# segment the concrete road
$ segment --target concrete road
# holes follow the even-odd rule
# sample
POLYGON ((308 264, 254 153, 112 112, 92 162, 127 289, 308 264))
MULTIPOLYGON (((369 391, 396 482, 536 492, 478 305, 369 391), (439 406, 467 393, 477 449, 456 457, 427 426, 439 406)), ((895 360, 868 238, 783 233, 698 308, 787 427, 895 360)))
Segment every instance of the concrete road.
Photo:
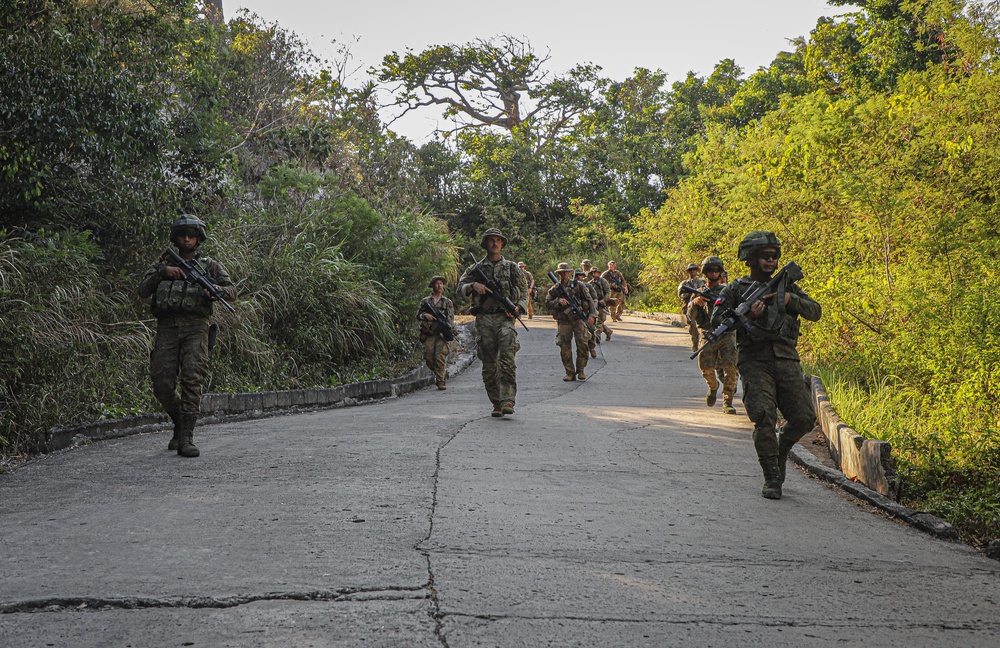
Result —
POLYGON ((981 646, 1000 646, 1000 564, 868 512, 824 485, 790 467, 782 501, 764 500, 747 419, 705 407, 703 380, 689 356, 687 331, 649 320, 626 319, 589 368, 587 382, 563 383, 552 320, 535 318, 520 335, 518 412, 510 419, 492 419, 476 363, 441 392, 430 389, 378 404, 199 428, 200 459, 182 459, 165 449, 169 433, 135 436, 43 457, 0 479, 0 647, 319 646, 981 646))

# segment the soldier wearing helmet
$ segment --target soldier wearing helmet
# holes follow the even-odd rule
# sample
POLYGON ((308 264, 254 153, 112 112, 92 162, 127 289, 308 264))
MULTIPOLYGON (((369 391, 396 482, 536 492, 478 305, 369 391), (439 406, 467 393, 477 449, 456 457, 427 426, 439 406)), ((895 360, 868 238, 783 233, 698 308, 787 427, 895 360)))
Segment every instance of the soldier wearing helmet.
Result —
POLYGON ((420 322, 420 339, 424 346, 425 363, 435 376, 436 387, 440 390, 446 390, 447 368, 451 337, 450 333, 454 328, 454 306, 452 301, 443 295, 446 279, 442 276, 433 276, 428 285, 432 294, 423 299, 418 309, 418 318, 420 322), (442 326, 435 317, 434 311, 440 313, 447 322, 448 330, 442 330, 442 326))
POLYGON ((610 340, 613 330, 605 323, 609 317, 610 308, 615 302, 611 296, 612 290, 609 282, 601 276, 600 268, 594 266, 589 271, 590 277, 589 282, 596 289, 598 300, 597 306, 598 310, 598 318, 596 328, 598 332, 598 337, 602 331, 606 336, 606 340, 610 340))
MULTIPOLYGON (((147 271, 139 287, 139 296, 150 299, 152 314, 157 318, 157 328, 150 363, 153 392, 174 424, 174 434, 167 448, 184 457, 198 457, 200 452, 193 442, 193 431, 199 414, 203 385, 208 372, 209 341, 214 298, 204 287, 187 282, 185 271, 165 252, 147 271)), ((180 256, 216 285, 220 294, 228 301, 236 298, 236 290, 228 273, 220 263, 199 253, 198 248, 207 239, 207 228, 202 220, 192 215, 184 215, 174 220, 170 227, 170 240, 176 247, 180 256)))
POLYGON ((498 300, 494 300, 488 287, 474 279, 472 272, 477 267, 500 288, 506 298, 512 302, 519 313, 527 313, 528 286, 525 274, 520 270, 515 262, 505 259, 501 253, 508 240, 496 227, 484 231, 480 244, 487 252, 487 256, 481 261, 466 269, 459 281, 457 292, 472 298, 472 312, 476 317, 475 331, 477 354, 483 365, 482 376, 487 393, 493 405, 492 417, 501 417, 513 414, 517 392, 515 357, 519 347, 513 318, 498 300))
POLYGON ((621 316, 624 310, 626 296, 629 292, 629 288, 623 274, 618 270, 615 261, 608 261, 607 269, 601 276, 608 281, 612 289, 611 298, 615 301, 610 307, 610 314, 612 321, 621 321, 621 316))
POLYGON ((681 302, 682 313, 692 341, 692 351, 696 351, 699 345, 699 335, 697 323, 695 320, 687 316, 690 302, 693 296, 691 292, 685 291, 685 288, 693 288, 698 290, 702 290, 707 286, 707 282, 698 276, 700 269, 699 264, 692 262, 687 266, 686 271, 688 275, 688 279, 684 280, 678 285, 677 294, 681 302))
POLYGON ((537 287, 532 274, 526 270, 526 266, 525 262, 521 261, 517 263, 518 267, 525 276, 528 285, 527 314, 528 319, 533 319, 534 309, 533 303, 537 296, 537 287))
MULTIPOLYGON (((546 306, 548 311, 558 323, 556 339, 556 343, 560 350, 560 357, 566 373, 563 381, 587 380, 585 369, 588 363, 589 347, 589 336, 588 325, 592 326, 596 315, 596 307, 587 284, 574 280, 575 272, 568 263, 558 263, 556 273, 559 277, 559 283, 551 285, 546 296, 546 306), (582 319, 573 309, 565 295, 569 295, 576 303, 586 320, 582 319), (575 339, 576 345, 575 365, 572 346, 575 339)), ((578 273, 583 274, 581 269, 578 273)))
MULTIPOLYGON (((743 399, 748 418, 754 423, 753 441, 765 481, 761 496, 771 499, 781 499, 788 453, 793 445, 815 425, 816 416, 810 393, 804 382, 797 346, 800 330, 799 317, 816 322, 821 316, 821 306, 796 284, 787 284, 753 304, 745 318, 748 327, 738 326, 736 332, 739 372, 743 379, 744 393, 743 399), (777 430, 779 409, 786 422, 777 430)), ((782 247, 774 233, 769 231, 754 231, 747 235, 739 245, 739 260, 745 261, 750 274, 726 285, 722 290, 713 314, 713 327, 721 322, 726 313, 740 304, 757 283, 768 281, 777 269, 782 247)))
MULTIPOLYGON (((738 377, 735 331, 729 331, 703 350, 698 356, 699 367, 708 386, 706 403, 710 408, 716 403, 720 382, 717 374, 721 372, 723 399, 723 411, 728 414, 736 414, 733 403, 738 377)), ((711 311, 724 286, 721 279, 725 267, 722 259, 716 256, 708 256, 701 263, 701 272, 705 277, 706 285, 702 292, 707 293, 711 298, 693 295, 689 303, 686 314, 688 320, 696 322, 698 328, 706 334, 712 330, 711 311)))

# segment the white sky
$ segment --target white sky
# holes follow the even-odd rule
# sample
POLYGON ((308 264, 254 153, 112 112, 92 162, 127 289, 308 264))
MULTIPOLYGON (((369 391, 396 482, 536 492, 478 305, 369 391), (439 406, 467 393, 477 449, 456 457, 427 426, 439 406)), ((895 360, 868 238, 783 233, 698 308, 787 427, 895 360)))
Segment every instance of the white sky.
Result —
MULTIPOLYGON (((509 0, 495 3, 387 0, 340 2, 328 0, 222 0, 227 19, 243 7, 300 35, 321 58, 335 58, 334 42, 349 44, 354 64, 361 68, 352 86, 367 78, 363 71, 378 65, 385 54, 410 48, 417 52, 433 44, 461 44, 503 33, 527 38, 537 54, 552 53, 546 68, 557 74, 577 64, 590 62, 602 66, 602 75, 619 81, 629 77, 636 66, 666 71, 669 83, 683 79, 689 70, 707 76, 721 58, 734 58, 747 74, 769 64, 779 51, 791 49, 786 39, 808 35, 819 17, 841 14, 852 7, 828 7, 825 0, 619 0, 610 2, 551 0, 509 0)), ((415 141, 423 141, 441 120, 440 111, 431 106, 393 125, 393 129, 415 141)))

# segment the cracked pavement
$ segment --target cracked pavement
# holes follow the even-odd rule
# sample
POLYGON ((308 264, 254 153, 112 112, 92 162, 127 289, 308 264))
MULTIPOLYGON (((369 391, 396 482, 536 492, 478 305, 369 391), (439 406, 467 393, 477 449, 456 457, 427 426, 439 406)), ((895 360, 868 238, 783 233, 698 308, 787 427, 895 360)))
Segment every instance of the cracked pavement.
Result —
POLYGON ((733 417, 704 406, 705 385, 690 355, 687 332, 652 320, 627 318, 588 369, 589 380, 564 384, 551 319, 535 318, 520 333, 518 414, 493 420, 477 363, 449 381, 448 390, 426 389, 397 399, 356 407, 209 426, 195 431, 202 457, 185 461, 165 449, 169 432, 121 438, 39 458, 0 479, 0 646, 47 646, 559 646, 994 646, 1000 643, 1000 564, 868 512, 790 466, 783 501, 760 498, 761 479, 743 410, 733 417))

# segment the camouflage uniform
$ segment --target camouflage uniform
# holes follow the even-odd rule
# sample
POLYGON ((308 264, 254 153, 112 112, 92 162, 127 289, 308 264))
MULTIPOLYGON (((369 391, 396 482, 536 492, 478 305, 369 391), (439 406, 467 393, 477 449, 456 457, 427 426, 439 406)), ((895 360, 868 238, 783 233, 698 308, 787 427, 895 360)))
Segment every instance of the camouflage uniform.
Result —
POLYGON ((621 321, 621 316, 624 310, 626 296, 624 290, 628 286, 622 273, 616 269, 614 270, 610 269, 602 273, 601 277, 608 281, 611 288, 611 292, 609 298, 615 302, 610 307, 610 316, 613 321, 621 321))
MULTIPOLYGON (((565 380, 586 379, 585 369, 589 358, 589 333, 586 321, 576 316, 569 307, 562 307, 558 301, 562 296, 559 283, 549 287, 546 298, 546 308, 558 322, 556 342, 560 349, 560 357, 566 373, 565 380), (576 342, 576 358, 574 363, 572 346, 574 338, 576 342)), ((565 286, 566 292, 578 302, 581 310, 588 317, 596 317, 596 304, 586 283, 570 281, 565 286)))
MULTIPOLYGON (((164 255, 148 269, 139 287, 140 298, 151 298, 151 310, 157 321, 156 335, 150 357, 150 370, 154 394, 175 425, 175 434, 170 446, 176 447, 175 442, 185 436, 190 440, 199 413, 204 382, 209 370, 208 356, 210 319, 213 313, 213 303, 205 294, 204 289, 181 280, 167 278, 164 273, 167 267, 176 265, 172 259, 164 255)), ((236 299, 236 290, 227 271, 217 261, 197 255, 188 262, 197 265, 205 276, 215 283, 226 300, 236 299)))
MULTIPOLYGON (((735 331, 728 331, 703 350, 698 356, 699 368, 709 388, 710 401, 709 405, 714 405, 719 383, 717 373, 720 368, 723 374, 722 391, 727 413, 731 407, 738 380, 737 355, 735 331)), ((694 321, 706 335, 714 329, 709 311, 712 307, 711 303, 704 307, 699 306, 692 302, 688 306, 686 315, 689 321, 694 321)), ((721 283, 714 288, 706 287, 702 290, 719 298, 724 287, 721 283)))
MULTIPOLYGON (((438 331, 438 322, 421 318, 421 312, 418 308, 418 318, 420 322, 420 339, 424 347, 424 357, 426 365, 434 373, 436 385, 440 389, 444 389, 446 385, 448 358, 451 344, 438 331)), ((422 299, 421 306, 426 303, 442 314, 447 320, 450 326, 454 329, 454 306, 452 300, 443 296, 436 302, 432 294, 422 299)))
POLYGON ((575 282, 585 287, 590 296, 590 300, 594 303, 595 307, 594 318, 595 316, 595 325, 592 331, 587 328, 588 344, 588 348, 590 357, 597 357, 596 347, 600 340, 600 330, 597 326, 596 320, 598 315, 598 310, 599 294, 596 286, 589 282, 586 272, 578 270, 575 278, 575 282))
MULTIPOLYGON (((682 312, 684 315, 692 341, 692 350, 697 350, 699 343, 698 323, 692 318, 687 315, 689 304, 693 296, 691 293, 685 293, 681 290, 686 287, 703 290, 707 287, 707 281, 700 277, 696 277, 684 281, 679 284, 677 290, 677 294, 682 303, 682 312)), ((696 263, 691 265, 697 267, 696 263)))
POLYGON ((607 280, 602 277, 597 269, 592 269, 590 276, 590 283, 596 289, 598 300, 597 304, 598 310, 598 320, 595 325, 598 335, 602 332, 606 335, 606 340, 610 340, 613 330, 606 323, 609 316, 609 309, 607 301, 610 297, 612 292, 610 284, 607 280))
MULTIPOLYGON (((741 326, 736 329, 739 371, 743 379, 744 401, 748 417, 754 424, 753 440, 765 480, 763 496, 774 499, 780 498, 788 452, 797 441, 814 427, 816 418, 811 396, 805 382, 796 346, 800 333, 799 316, 814 322, 821 318, 821 306, 796 285, 792 284, 778 294, 758 319, 752 321, 749 332, 741 326), (776 430, 779 409, 786 422, 780 430, 776 430), (789 304, 783 304, 786 291, 789 296, 789 304)), ((726 312, 742 303, 746 294, 754 287, 755 281, 745 276, 724 286, 713 316, 713 324, 719 324, 726 312)), ((755 249, 775 248, 780 255, 780 245, 772 232, 757 231, 748 235, 740 247, 740 260, 752 259, 755 249)))
MULTIPOLYGON (((513 319, 507 315, 502 305, 488 294, 480 295, 471 290, 475 281, 471 275, 471 269, 477 266, 469 266, 459 280, 458 289, 459 294, 470 294, 472 301, 472 313, 476 316, 475 331, 475 340, 477 347, 477 355, 483 364, 482 375, 487 393, 497 416, 505 403, 512 409, 517 398, 515 354, 520 349, 513 319)), ((476 264, 487 276, 494 280, 509 300, 523 312, 527 310, 528 285, 525 276, 514 262, 501 257, 495 264, 486 259, 476 264)), ((485 237, 493 230, 487 230, 485 237)))
POLYGON ((519 261, 518 265, 525 277, 528 288, 528 297, 526 302, 527 306, 527 318, 532 320, 534 312, 534 301, 537 294, 537 288, 532 273, 528 272, 524 263, 519 261))

